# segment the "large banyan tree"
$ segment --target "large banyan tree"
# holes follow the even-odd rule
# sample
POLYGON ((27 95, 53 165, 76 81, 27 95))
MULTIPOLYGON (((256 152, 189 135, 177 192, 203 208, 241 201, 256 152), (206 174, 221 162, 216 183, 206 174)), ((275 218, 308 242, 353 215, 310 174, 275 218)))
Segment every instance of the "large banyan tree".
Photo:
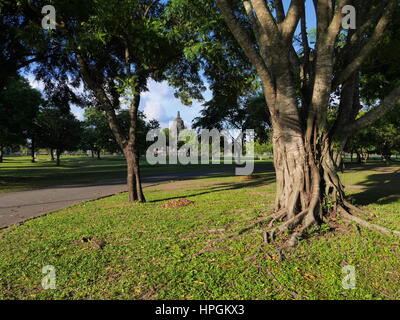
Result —
POLYGON ((277 187, 274 221, 284 222, 276 227, 272 224, 268 235, 271 240, 279 233, 289 230, 291 235, 287 243, 292 246, 311 227, 324 221, 333 215, 339 214, 344 218, 382 232, 400 235, 398 231, 392 231, 369 223, 355 216, 356 208, 346 200, 344 189, 336 170, 336 154, 352 133, 371 124, 397 105, 400 99, 400 86, 395 84, 384 84, 390 89, 387 95, 362 116, 358 116, 363 107, 360 101, 360 80, 362 67, 385 36, 388 29, 399 11, 399 0, 321 0, 310 2, 315 16, 315 33, 308 29, 306 1, 296 0, 284 4, 281 0, 270 1, 261 0, 215 0, 218 11, 260 78, 271 119, 273 130, 274 162, 276 171, 277 187))

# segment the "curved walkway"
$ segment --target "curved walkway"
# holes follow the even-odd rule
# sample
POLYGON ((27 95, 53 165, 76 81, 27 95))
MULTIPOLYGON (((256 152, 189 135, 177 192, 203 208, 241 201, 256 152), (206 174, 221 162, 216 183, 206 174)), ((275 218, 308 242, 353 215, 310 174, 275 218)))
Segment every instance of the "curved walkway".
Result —
MULTIPOLYGON (((0 194, 0 229, 9 226, 22 223, 27 220, 46 214, 77 204, 82 202, 91 201, 127 191, 125 180, 107 180, 89 184, 75 184, 58 186, 35 190, 0 194)), ((170 174, 155 176, 145 176, 143 179, 143 186, 146 187, 159 183, 185 179, 191 179, 200 176, 227 173, 231 170, 211 170, 209 171, 201 171, 170 174)))

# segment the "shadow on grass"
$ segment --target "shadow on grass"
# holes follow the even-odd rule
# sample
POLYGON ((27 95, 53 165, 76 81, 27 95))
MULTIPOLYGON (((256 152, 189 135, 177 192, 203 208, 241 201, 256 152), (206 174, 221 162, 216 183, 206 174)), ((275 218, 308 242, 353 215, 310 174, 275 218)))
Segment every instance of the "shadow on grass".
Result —
MULTIPOLYGON (((156 203, 160 202, 173 200, 178 199, 183 199, 203 195, 219 192, 222 192, 231 190, 235 190, 243 188, 249 188, 263 186, 267 184, 275 182, 275 175, 273 172, 269 172, 262 177, 252 180, 240 182, 235 182, 221 183, 205 188, 207 190, 194 193, 187 195, 173 197, 160 199, 152 201, 150 203, 156 203)), ((204 179, 210 177, 201 177, 197 179, 204 179)))
MULTIPOLYGON (((351 195, 350 198, 357 205, 367 205, 375 203, 381 205, 393 203, 399 201, 400 197, 400 169, 391 172, 377 173, 372 174, 368 175, 366 179, 361 182, 355 185, 365 187, 365 190, 356 194, 351 195)), ((390 166, 386 167, 379 167, 382 169, 386 169, 390 170, 390 166)))

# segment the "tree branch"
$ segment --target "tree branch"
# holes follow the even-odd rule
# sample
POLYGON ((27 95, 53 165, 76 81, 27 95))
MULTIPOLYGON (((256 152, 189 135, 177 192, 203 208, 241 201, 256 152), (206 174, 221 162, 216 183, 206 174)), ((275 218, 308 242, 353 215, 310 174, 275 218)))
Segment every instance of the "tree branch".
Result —
POLYGON ((108 98, 107 95, 101 87, 100 89, 90 75, 91 73, 84 59, 77 51, 76 54, 80 69, 82 77, 86 83, 88 87, 92 90, 96 97, 99 101, 103 108, 106 113, 107 118, 108 122, 116 140, 122 149, 126 144, 126 140, 123 135, 120 127, 117 120, 116 115, 111 102, 108 98))
POLYGON ((277 24, 270 10, 265 1, 266 0, 252 0, 253 7, 256 13, 258 19, 261 25, 267 34, 270 40, 276 37, 279 33, 279 29, 277 24))
POLYGON ((284 21, 285 17, 284 7, 282 1, 283 0, 274 0, 274 4, 277 18, 277 22, 280 23, 284 21))
POLYGON ((359 69, 372 52, 376 46, 383 35, 385 30, 396 7, 397 1, 395 0, 390 0, 388 8, 384 12, 375 28, 374 32, 366 45, 361 49, 359 53, 352 61, 336 78, 333 83, 334 87, 336 87, 341 84, 349 78, 355 72, 359 69))
MULTIPOLYGON (((348 43, 348 45, 353 45, 360 41, 363 37, 362 36, 367 30, 370 26, 376 23, 377 23, 378 19, 383 15, 385 8, 388 4, 390 0, 386 0, 386 1, 381 3, 379 8, 372 14, 367 18, 362 20, 366 21, 359 27, 357 29, 352 35, 348 43)), ((356 20, 359 21, 360 17, 356 20)))
POLYGON ((378 107, 376 107, 354 122, 350 125, 344 128, 340 134, 349 134, 353 132, 364 128, 372 124, 379 119, 384 116, 396 106, 400 103, 400 86, 398 86, 391 91, 391 92, 383 101, 378 107))
MULTIPOLYGON (((342 12, 343 7, 347 5, 349 2, 349 0, 339 0, 339 2, 335 11, 332 19, 329 25, 327 32, 327 40, 329 45, 333 45, 336 40, 341 28, 343 15, 342 12)), ((335 8, 331 8, 332 11, 335 8)))
POLYGON ((301 16, 302 10, 302 5, 303 1, 301 0, 292 0, 289 8, 288 13, 285 19, 282 23, 282 32, 284 37, 288 39, 291 39, 295 31, 301 16))
POLYGON ((266 94, 273 98, 274 94, 274 86, 273 88, 271 77, 265 64, 262 58, 255 48, 255 47, 251 40, 249 35, 246 31, 240 24, 235 17, 232 9, 230 5, 227 0, 216 0, 217 5, 221 11, 225 21, 229 28, 248 58, 255 67, 257 71, 261 78, 265 81, 266 85, 266 94))
POLYGON ((255 35, 258 41, 260 40, 261 30, 261 26, 259 22, 256 18, 254 14, 254 11, 251 3, 250 0, 244 0, 243 3, 246 13, 249 19, 250 23, 252 27, 253 32, 255 35))

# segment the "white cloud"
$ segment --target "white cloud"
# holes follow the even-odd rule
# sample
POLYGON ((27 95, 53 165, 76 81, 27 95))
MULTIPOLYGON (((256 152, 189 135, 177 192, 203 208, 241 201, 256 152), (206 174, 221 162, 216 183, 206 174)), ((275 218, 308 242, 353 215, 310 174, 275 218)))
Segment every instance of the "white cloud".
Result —
MULTIPOLYGON (((150 80, 148 87, 148 91, 142 94, 141 109, 146 115, 148 120, 154 119, 160 122, 161 127, 164 128, 169 127, 170 121, 173 121, 176 117, 178 111, 180 111, 182 117, 187 127, 191 127, 192 121, 194 118, 199 116, 199 113, 202 108, 201 103, 197 101, 194 101, 192 107, 184 106, 174 95, 174 89, 168 85, 166 81, 159 83, 150 80)), ((37 81, 33 75, 29 73, 24 75, 32 87, 37 89, 43 93, 44 88, 44 83, 40 81, 37 81)), ((71 106, 71 111, 78 119, 83 120, 83 115, 84 111, 82 108, 75 106, 71 106)), ((207 100, 212 95, 208 90, 205 94, 207 100)), ((82 92, 84 89, 82 85, 75 92, 82 92)))
MULTIPOLYGON (((202 107, 200 102, 194 101, 192 106, 189 107, 182 104, 179 99, 175 98, 174 93, 174 89, 168 85, 166 81, 159 83, 150 80, 148 87, 148 91, 142 94, 142 101, 141 108, 149 120, 154 119, 160 122, 161 128, 169 127, 169 122, 175 119, 179 110, 187 127, 191 127, 192 120, 199 115, 199 113, 202 107)), ((210 93, 206 91, 206 96, 209 97, 210 93)))

